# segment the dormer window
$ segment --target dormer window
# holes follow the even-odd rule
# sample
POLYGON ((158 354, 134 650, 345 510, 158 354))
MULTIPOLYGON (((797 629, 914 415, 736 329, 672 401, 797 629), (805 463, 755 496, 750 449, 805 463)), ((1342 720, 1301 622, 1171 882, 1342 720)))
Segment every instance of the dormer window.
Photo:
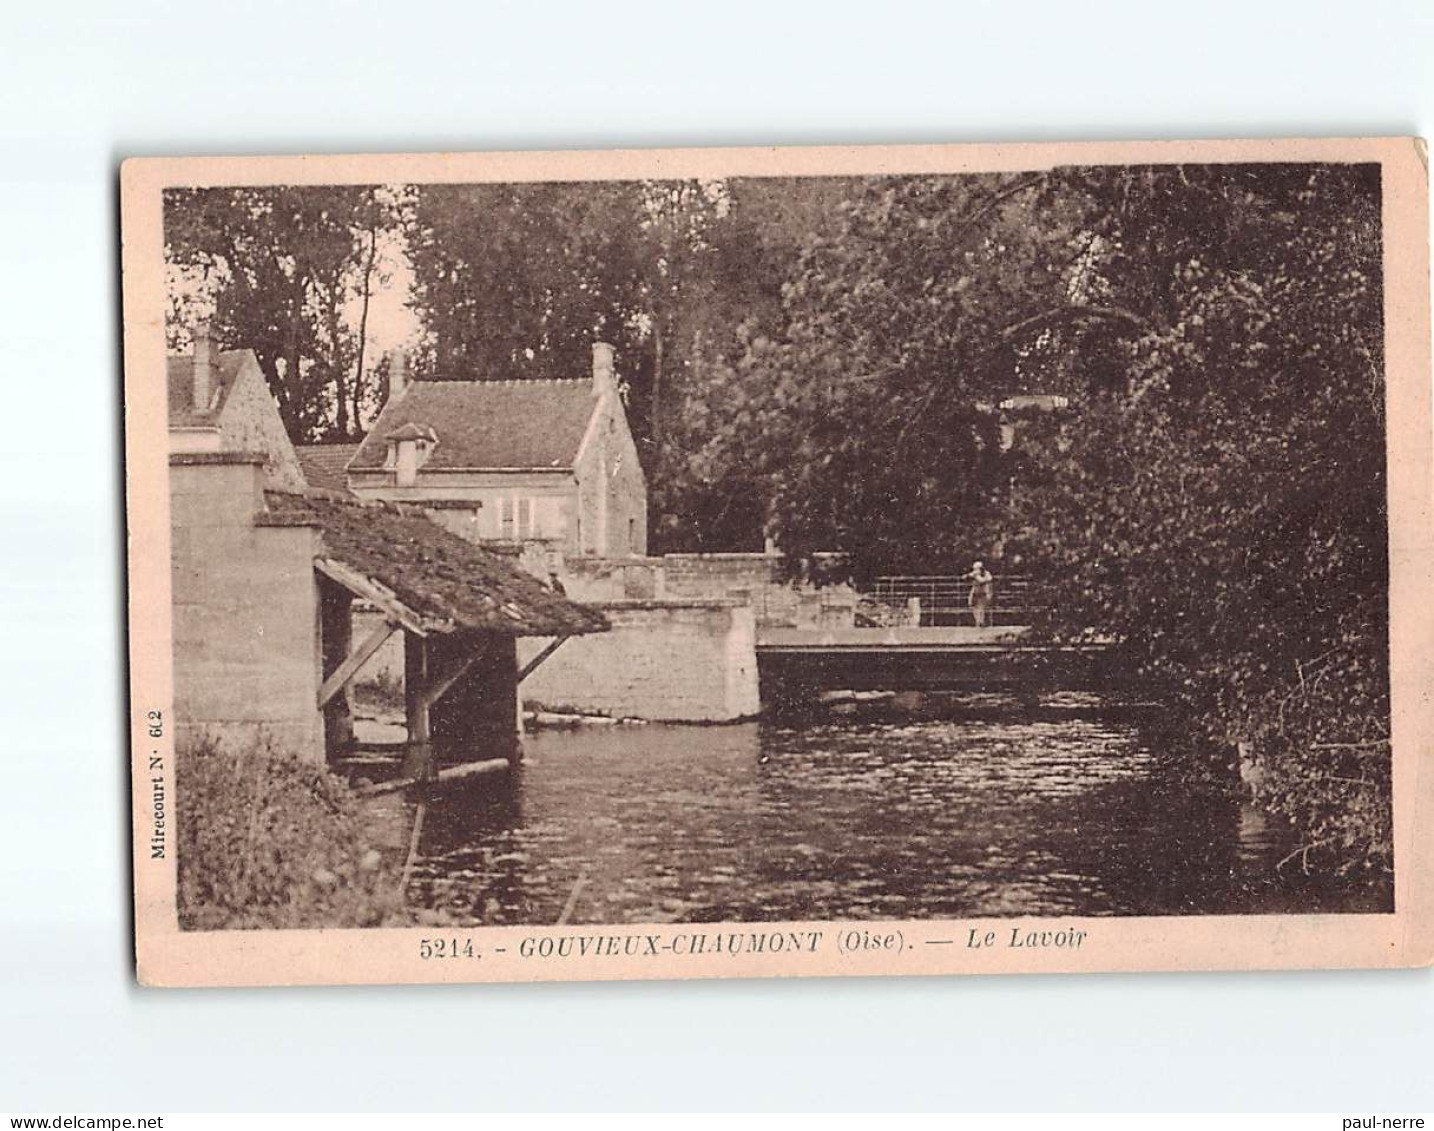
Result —
POLYGON ((438 442, 436 432, 430 427, 408 422, 387 436, 387 455, 385 466, 395 472, 395 485, 403 487, 414 486, 417 481, 417 473, 431 455, 438 442))

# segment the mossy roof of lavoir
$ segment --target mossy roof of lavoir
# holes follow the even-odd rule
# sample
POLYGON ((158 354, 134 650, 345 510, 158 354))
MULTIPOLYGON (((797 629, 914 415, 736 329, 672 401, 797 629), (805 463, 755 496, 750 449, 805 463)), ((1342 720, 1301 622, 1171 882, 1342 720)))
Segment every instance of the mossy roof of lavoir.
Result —
POLYGON ((268 511, 257 520, 265 525, 307 525, 320 528, 320 557, 339 564, 391 597, 417 620, 434 630, 487 632, 513 636, 566 636, 606 631, 610 626, 604 614, 560 596, 522 570, 438 525, 418 508, 394 503, 362 501, 323 492, 289 493, 270 491, 264 493, 268 511))

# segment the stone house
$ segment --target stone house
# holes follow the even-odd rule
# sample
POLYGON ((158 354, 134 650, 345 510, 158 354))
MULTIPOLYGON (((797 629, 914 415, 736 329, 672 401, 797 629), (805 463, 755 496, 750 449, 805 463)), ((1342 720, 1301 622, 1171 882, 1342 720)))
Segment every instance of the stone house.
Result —
POLYGON ((194 330, 191 354, 170 356, 166 359, 170 453, 227 452, 263 453, 265 485, 279 489, 300 490, 306 485, 303 472, 255 354, 251 349, 218 350, 207 325, 201 325, 194 330))
POLYGON ((469 540, 539 546, 550 568, 577 556, 613 558, 645 555, 647 542, 646 484, 615 377, 612 346, 594 343, 591 376, 580 379, 406 381, 401 357, 396 357, 389 400, 346 468, 348 489, 358 497, 419 504, 429 509, 436 521, 469 540))

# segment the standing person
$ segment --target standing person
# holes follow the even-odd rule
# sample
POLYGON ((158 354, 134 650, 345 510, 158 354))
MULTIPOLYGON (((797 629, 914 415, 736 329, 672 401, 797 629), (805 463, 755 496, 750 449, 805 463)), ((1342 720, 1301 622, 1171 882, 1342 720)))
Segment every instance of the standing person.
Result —
POLYGON ((975 626, 979 628, 987 625, 989 610, 994 601, 994 576, 986 569, 981 561, 976 560, 966 578, 972 582, 969 594, 969 601, 975 626))

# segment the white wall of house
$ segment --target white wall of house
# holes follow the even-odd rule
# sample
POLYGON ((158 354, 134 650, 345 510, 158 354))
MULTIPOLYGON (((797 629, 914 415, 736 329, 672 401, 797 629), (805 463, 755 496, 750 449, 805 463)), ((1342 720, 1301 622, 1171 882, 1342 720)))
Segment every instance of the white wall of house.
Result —
POLYGON ((578 535, 579 553, 600 557, 645 556, 647 545, 647 493, 638 453, 620 402, 615 395, 604 398, 580 450, 575 469, 582 529, 578 535))
POLYGON ((349 474, 350 489, 361 497, 421 505, 438 503, 442 524, 472 540, 538 540, 555 543, 567 553, 577 552, 577 511, 578 486, 571 470, 520 472, 477 471, 473 472, 425 471, 420 469, 413 487, 397 487, 392 472, 370 471, 349 474))

